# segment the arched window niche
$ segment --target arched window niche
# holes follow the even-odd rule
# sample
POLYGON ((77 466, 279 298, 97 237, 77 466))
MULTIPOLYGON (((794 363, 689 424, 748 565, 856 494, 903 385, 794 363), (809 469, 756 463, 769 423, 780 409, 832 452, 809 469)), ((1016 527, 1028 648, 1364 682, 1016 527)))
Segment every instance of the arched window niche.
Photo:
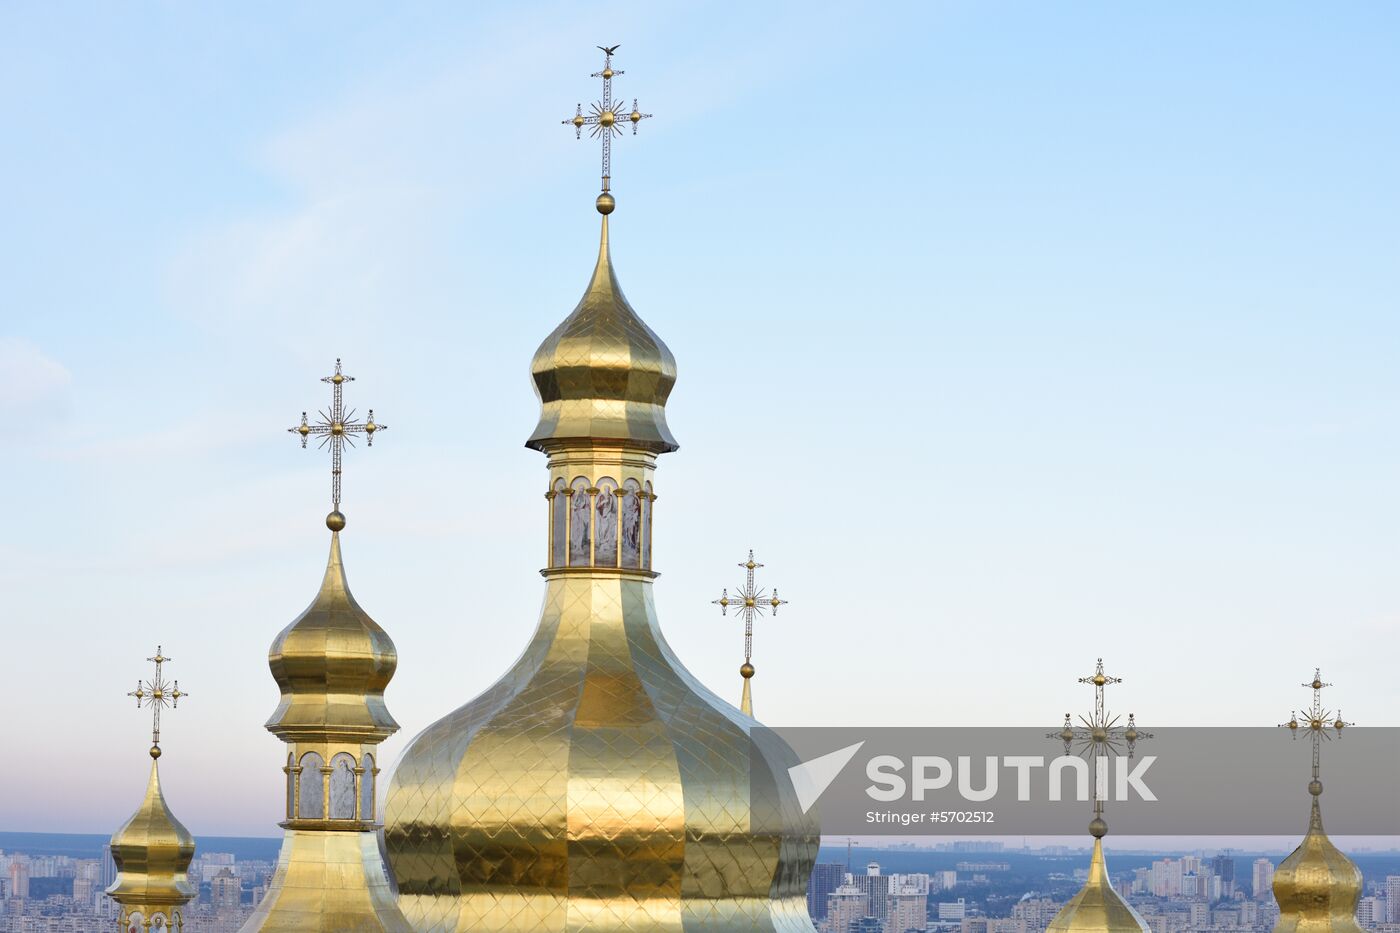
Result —
POLYGON ((621 533, 620 538, 620 554, 621 566, 625 568, 641 568, 641 527, 642 503, 639 494, 640 486, 636 480, 628 478, 623 485, 623 494, 619 500, 621 533))
POLYGON ((591 524, 592 498, 587 491, 590 487, 588 478, 578 477, 572 483, 570 489, 568 520, 569 553, 568 562, 570 566, 587 566, 591 564, 591 524))
POLYGON ((355 775, 356 760, 346 752, 333 756, 329 783, 330 795, 329 818, 337 820, 353 820, 355 816, 356 798, 355 775))
POLYGON ((375 761, 373 755, 367 753, 363 756, 361 765, 363 772, 360 778, 360 797, 359 820, 370 821, 375 820, 375 761))
POLYGON ((550 498, 551 514, 551 545, 550 562, 551 566, 565 566, 567 559, 569 503, 570 499, 567 492, 567 487, 563 479, 556 479, 552 490, 553 494, 550 498))
POLYGON ((301 771, 299 785, 298 807, 297 818, 313 820, 325 819, 325 810, 324 787, 322 771, 323 765, 323 758, 317 752, 307 752, 300 760, 301 771))
POLYGON ((620 511, 617 494, 617 482, 611 478, 605 477, 597 482, 598 491, 595 498, 595 528, 594 565, 600 567, 618 567, 618 539, 620 511))

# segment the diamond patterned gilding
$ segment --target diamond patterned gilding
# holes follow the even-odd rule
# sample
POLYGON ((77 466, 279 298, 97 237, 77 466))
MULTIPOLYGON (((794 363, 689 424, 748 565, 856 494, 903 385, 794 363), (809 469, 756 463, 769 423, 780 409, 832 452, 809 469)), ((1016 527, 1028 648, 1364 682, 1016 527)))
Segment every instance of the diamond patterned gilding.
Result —
POLYGON ((676 363, 669 349, 633 310, 623 293, 611 262, 608 235, 608 217, 603 217, 598 262, 586 292, 572 313, 547 337, 536 352, 531 371, 541 403, 541 419, 526 445, 547 452, 568 441, 610 443, 640 448, 660 453, 679 449, 665 421, 664 407, 676 379, 676 363))
MULTIPOLYGON (((536 632, 520 659, 489 690, 423 731, 410 745, 390 782, 384 838, 404 914, 417 931, 489 933, 626 933, 814 932, 804 902, 818 842, 817 826, 800 811, 786 771, 797 760, 787 747, 759 749, 748 737, 754 721, 714 696, 688 673, 663 639, 653 603, 653 576, 649 568, 548 567, 544 603, 536 632)), ((598 265, 583 301, 538 350, 532 367, 541 402, 541 419, 528 444, 549 454, 550 489, 577 476, 606 477, 650 491, 656 456, 677 448, 663 411, 676 374, 672 355, 625 302, 608 257, 606 216, 598 265)))
POLYGON ((386 843, 405 914, 418 931, 570 931, 578 928, 628 930, 812 930, 805 909, 805 888, 817 845, 816 829, 800 815, 785 774, 792 761, 752 760, 745 718, 699 685, 680 665, 660 634, 651 597, 651 580, 602 573, 552 577, 537 635, 517 664, 489 691, 423 732, 413 743, 393 777, 387 806, 386 843), (776 827, 782 832, 754 833, 755 827, 776 827))

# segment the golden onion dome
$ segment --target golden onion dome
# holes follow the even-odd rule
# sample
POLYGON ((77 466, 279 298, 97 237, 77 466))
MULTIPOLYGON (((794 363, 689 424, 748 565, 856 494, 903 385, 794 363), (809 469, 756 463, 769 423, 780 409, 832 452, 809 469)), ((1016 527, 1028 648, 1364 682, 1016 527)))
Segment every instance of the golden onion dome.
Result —
POLYGON ((310 606, 277 636, 269 651, 269 666, 282 694, 279 704, 266 726, 271 732, 292 742, 332 738, 348 742, 380 740, 394 733, 398 727, 386 708, 383 692, 394 674, 397 661, 395 646, 385 631, 358 605, 347 586, 337 531, 333 533, 327 569, 320 589, 310 606))
POLYGON ((1274 875, 1273 891, 1281 912, 1274 933, 1362 933, 1354 916, 1362 888, 1362 876, 1356 865, 1331 843, 1322 826, 1318 796, 1322 790, 1319 784, 1313 799, 1308 830, 1302 842, 1280 865, 1274 875))
POLYGON ((107 893, 119 902, 134 901, 152 905, 185 903, 198 892, 186 876, 195 852, 195 840, 188 830, 176 819, 166 802, 161 789, 157 762, 153 760, 147 791, 143 802, 132 816, 111 838, 111 853, 118 872, 115 882, 107 889, 107 893))
POLYGON ((585 441, 637 448, 659 453, 678 450, 678 445, 667 426, 664 407, 676 380, 676 362, 670 350, 640 318, 624 297, 610 258, 607 215, 600 198, 599 210, 604 213, 598 260, 586 292, 572 313, 543 341, 532 360, 532 375, 541 404, 541 418, 525 446, 545 452, 568 441, 585 441))
POLYGON ((1149 927, 1141 917, 1113 888, 1106 867, 1100 834, 1096 834, 1088 877, 1084 886, 1058 913, 1047 927, 1047 933, 1148 933, 1149 927))

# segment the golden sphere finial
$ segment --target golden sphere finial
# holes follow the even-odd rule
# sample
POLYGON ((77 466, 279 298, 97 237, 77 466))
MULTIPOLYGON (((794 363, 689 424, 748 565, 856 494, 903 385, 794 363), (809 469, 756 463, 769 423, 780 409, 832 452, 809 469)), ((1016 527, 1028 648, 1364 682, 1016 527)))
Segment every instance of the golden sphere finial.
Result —
POLYGON ((328 528, 333 532, 338 532, 344 529, 346 525, 346 518, 344 514, 337 509, 329 513, 326 517, 325 521, 328 528))
POLYGON ((749 662, 745 662, 740 669, 740 674, 744 679, 748 679, 754 677, 755 670, 754 666, 749 662))
POLYGON ((149 751, 150 756, 153 760, 157 759, 161 756, 162 752, 159 746, 153 743, 149 751))
POLYGON ((604 110, 599 114, 598 119, 599 124, 605 128, 612 127, 616 121, 616 114, 611 110, 604 110))
POLYGON ((1089 825, 1089 833, 1097 839, 1100 839, 1106 835, 1108 827, 1105 821, 1100 817, 1096 816, 1089 825))
POLYGON ((598 196, 596 203, 596 208, 600 214, 605 216, 611 214, 615 209, 616 202, 613 196, 609 192, 604 192, 598 196))
POLYGON ((1317 797, 1321 795, 1323 790, 1323 786, 1320 780, 1312 780, 1308 786, 1308 791, 1312 796, 1317 797))

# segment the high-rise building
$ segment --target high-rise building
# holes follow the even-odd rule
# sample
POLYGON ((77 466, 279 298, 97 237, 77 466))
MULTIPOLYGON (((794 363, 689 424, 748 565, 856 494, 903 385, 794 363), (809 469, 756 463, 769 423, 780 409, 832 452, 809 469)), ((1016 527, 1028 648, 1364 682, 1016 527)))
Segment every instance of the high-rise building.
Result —
POLYGON ((1050 898, 1036 897, 1027 895, 1012 907, 1012 918, 1020 921, 1023 927, 1022 933, 1042 933, 1060 910, 1060 905, 1050 898))
POLYGON ((882 874, 879 863, 869 862, 864 875, 855 876, 854 883, 864 891, 867 901, 867 912, 883 923, 887 918, 889 906, 887 896, 890 891, 890 877, 882 874))
POLYGON ((1267 858, 1260 858, 1253 861, 1252 872, 1252 895, 1255 900, 1266 900, 1272 898, 1272 883, 1275 869, 1272 861, 1267 858))
POLYGON ((1235 887, 1235 859, 1227 854, 1222 853, 1213 857, 1210 862, 1212 873, 1220 879, 1223 895, 1228 897, 1233 894, 1235 887))
POLYGON ((1371 929, 1381 923, 1386 923, 1384 912, 1385 899, 1374 896, 1366 896, 1359 899, 1356 911, 1356 917, 1358 924, 1365 928, 1371 929))
MULTIPOLYGON (((596 265, 580 302, 540 345, 531 364, 541 415, 526 445, 546 456, 547 479, 542 494, 545 594, 534 636, 513 666, 487 691, 424 730, 403 754, 388 792, 385 839, 403 909, 415 927, 447 933, 487 930, 539 933, 587 928, 591 933, 722 933, 732 931, 811 933, 805 898, 819 840, 814 815, 803 814, 788 774, 798 759, 781 741, 752 742, 755 720, 711 694, 683 665, 663 635, 654 602, 657 460, 678 448, 664 410, 677 376, 675 357, 626 300, 611 258, 609 224, 616 203, 607 171, 595 205, 602 217, 596 265)), ((607 146, 614 120, 641 121, 643 113, 610 110, 611 52, 605 52, 602 139, 607 146)))
POLYGON ((892 890, 886 897, 887 906, 883 933, 909 933, 909 931, 923 931, 927 925, 928 897, 926 891, 922 893, 913 888, 892 890))
POLYGON ((940 922, 953 921, 962 921, 966 915, 966 905, 965 898, 957 898, 956 900, 937 903, 937 917, 940 922))
POLYGON ((864 888, 853 883, 852 875, 847 874, 845 878, 845 882, 829 894, 827 900, 826 923, 828 933, 852 933, 861 919, 867 915, 868 901, 864 888))
POLYGON ((807 897, 808 912, 813 920, 820 920, 826 917, 828 895, 842 883, 845 875, 845 866, 838 863, 818 863, 813 866, 812 874, 809 881, 807 897))
POLYGON ((358 603, 348 588, 339 535, 347 523, 340 507, 342 445, 348 435, 359 434, 371 441, 383 426, 375 423, 372 408, 363 424, 344 414, 343 386, 350 381, 337 359, 334 373, 323 380, 331 385, 332 400, 322 425, 297 427, 304 444, 309 435, 324 435, 333 452, 331 510, 325 521, 331 535, 329 555, 322 583, 310 606, 276 636, 268 652, 269 669, 280 690, 280 702, 264 727, 286 744, 283 837, 281 853, 267 893, 243 927, 242 933, 290 930, 327 931, 348 929, 410 933, 411 929, 399 907, 378 846, 379 819, 375 811, 379 744, 400 728, 387 710, 384 694, 398 663, 392 639, 358 603))
POLYGON ((1384 884, 1386 913, 1383 920, 1388 923, 1400 923, 1400 876, 1387 876, 1384 884))
POLYGON ((211 901, 216 910, 238 909, 242 902, 242 887, 240 878, 235 874, 231 868, 224 867, 210 879, 211 901))
POLYGON ((11 858, 9 870, 10 880, 10 897, 24 899, 29 898, 30 884, 30 864, 28 858, 18 857, 11 858))

